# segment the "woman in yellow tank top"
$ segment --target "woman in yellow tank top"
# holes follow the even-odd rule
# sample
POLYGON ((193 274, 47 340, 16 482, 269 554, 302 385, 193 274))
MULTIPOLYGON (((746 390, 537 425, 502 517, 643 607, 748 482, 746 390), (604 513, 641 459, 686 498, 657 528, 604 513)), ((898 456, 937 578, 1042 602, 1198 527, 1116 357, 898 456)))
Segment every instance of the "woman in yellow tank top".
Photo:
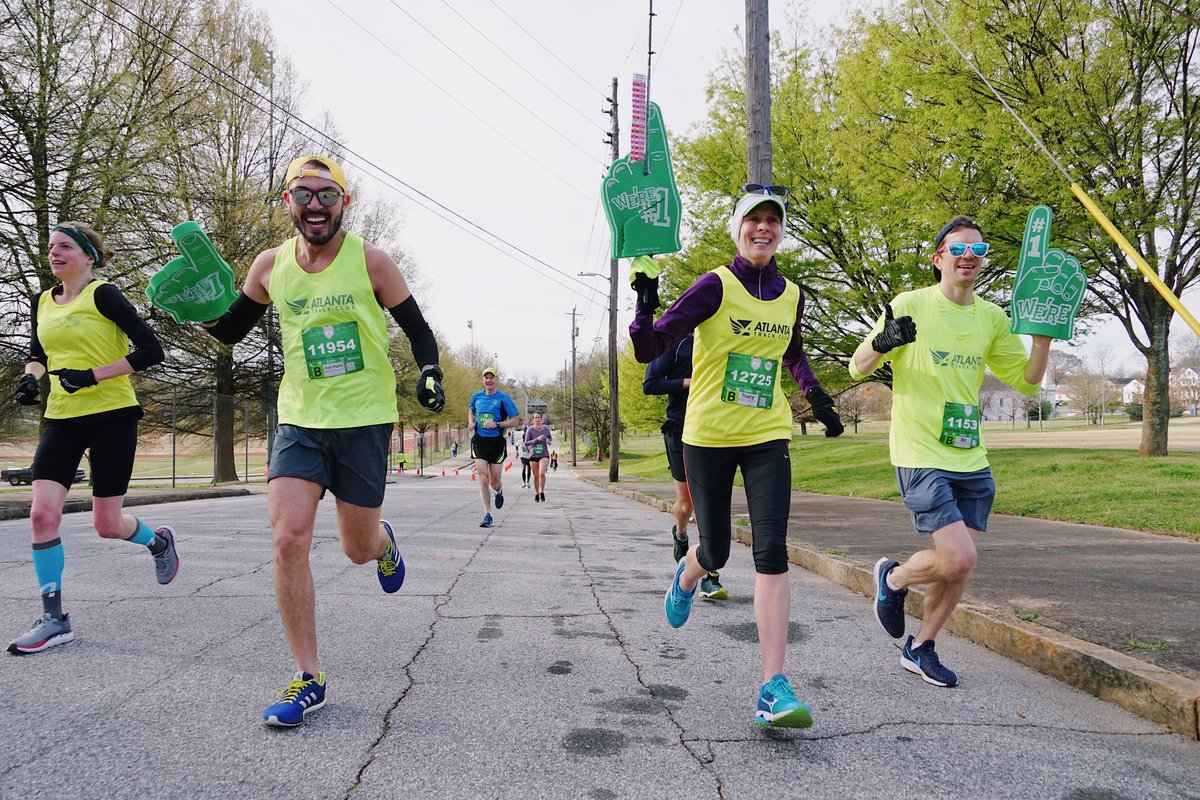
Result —
POLYGON ((60 284, 40 294, 31 313, 31 342, 28 360, 13 399, 24 405, 38 405, 39 381, 47 372, 53 376, 33 468, 31 516, 33 560, 44 611, 28 632, 9 643, 9 653, 30 654, 73 640, 70 616, 62 612, 63 549, 59 531, 64 503, 85 449, 90 451, 94 527, 101 537, 130 541, 147 547, 154 558, 157 583, 167 584, 177 575, 178 561, 173 530, 166 525, 155 530, 138 518, 122 513, 137 443, 137 424, 142 415, 128 375, 160 363, 165 357, 160 343, 135 309, 114 285, 98 279, 94 271, 109 261, 114 254, 92 228, 80 222, 64 222, 54 228, 49 237, 49 267, 60 284))
POLYGON ((735 471, 742 470, 753 532, 753 553, 756 571, 755 612, 764 675, 755 716, 759 724, 783 727, 810 727, 812 711, 798 699, 783 670, 790 610, 786 532, 791 496, 789 445, 792 433, 790 406, 781 388, 781 364, 793 375, 829 436, 838 436, 843 429, 832 402, 811 373, 799 334, 804 298, 798 286, 780 275, 774 257, 785 229, 785 188, 747 184, 730 220, 729 232, 739 251, 732 263, 701 276, 656 322, 652 316, 658 305, 656 280, 638 276, 639 301, 630 331, 637 359, 645 364, 694 330, 693 368, 683 435, 687 482, 693 501, 700 541, 680 561, 663 603, 669 625, 679 628, 687 621, 699 579, 724 567, 730 551, 730 507, 735 471))

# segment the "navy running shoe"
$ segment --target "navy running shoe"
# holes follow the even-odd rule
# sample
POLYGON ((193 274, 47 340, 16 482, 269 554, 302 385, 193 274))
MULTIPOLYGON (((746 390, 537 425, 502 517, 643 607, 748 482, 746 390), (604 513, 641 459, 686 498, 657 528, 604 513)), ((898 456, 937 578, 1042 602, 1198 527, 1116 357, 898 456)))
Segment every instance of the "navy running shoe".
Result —
POLYGON ((294 727, 303 723, 305 715, 324 707, 326 690, 325 675, 322 671, 315 677, 305 671, 296 675, 285 689, 277 694, 278 701, 264 710, 263 719, 266 724, 277 727, 294 727))
POLYGON ((799 728, 807 728, 812 726, 812 717, 810 708, 795 696, 794 690, 784 674, 776 674, 761 688, 757 706, 755 721, 761 725, 776 727, 799 728))
POLYGON ((166 546, 162 552, 153 556, 155 564, 156 580, 161 585, 169 584, 175 577, 179 568, 179 559, 176 546, 175 533, 173 528, 169 526, 162 526, 156 530, 156 534, 164 539, 166 546))
POLYGON ((673 556, 676 563, 685 556, 689 548, 689 543, 686 531, 682 538, 677 537, 677 526, 673 524, 671 532, 673 547, 673 556))
POLYGON ((493 519, 491 513, 485 513, 481 522, 480 525, 481 528, 490 528, 493 523, 493 519))
POLYGON ((674 628, 682 627, 688 619, 696 591, 695 587, 691 592, 684 591, 679 584, 679 580, 686 566, 686 559, 681 559, 673 578, 672 582, 665 595, 665 611, 668 622, 674 628))
POLYGON ((700 596, 705 599, 712 600, 727 600, 729 597, 728 591, 722 585, 719 580, 719 574, 715 572, 710 572, 702 578, 700 585, 700 596))
POLYGON ((390 541, 389 547, 385 554, 377 559, 377 575, 379 582, 385 593, 393 593, 399 590, 403 584, 405 577, 405 566, 404 561, 398 550, 392 528, 386 520, 381 520, 380 524, 390 541))
POLYGON ((497 510, 502 509, 504 502, 504 496, 502 491, 496 491, 494 498, 494 504, 497 510))
POLYGON ((875 588, 874 611, 876 618, 885 631, 893 638, 899 638, 905 634, 904 603, 908 593, 907 589, 897 591, 887 587, 886 576, 899 562, 883 557, 874 566, 875 588))
POLYGON ((907 638, 902 651, 901 660, 902 666, 908 671, 918 675, 926 682, 936 686, 949 688, 957 685, 957 677, 955 673, 942 665, 935 651, 935 645, 933 640, 926 641, 919 647, 912 647, 914 639, 911 635, 907 638))

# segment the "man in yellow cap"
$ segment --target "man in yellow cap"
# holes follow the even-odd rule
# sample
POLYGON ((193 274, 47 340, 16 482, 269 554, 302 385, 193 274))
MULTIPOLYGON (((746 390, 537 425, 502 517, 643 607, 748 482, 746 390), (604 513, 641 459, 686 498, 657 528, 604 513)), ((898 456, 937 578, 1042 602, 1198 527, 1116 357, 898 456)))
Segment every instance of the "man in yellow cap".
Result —
POLYGON ((221 318, 204 324, 212 336, 229 345, 240 341, 274 301, 279 312, 285 371, 278 397, 278 428, 270 461, 268 503, 275 553, 275 588, 283 624, 295 661, 296 675, 262 715, 268 726, 293 727, 325 703, 325 675, 318 670, 314 584, 309 562, 317 504, 327 489, 336 496, 338 525, 343 551, 356 564, 376 562, 378 579, 385 593, 397 592, 404 580, 404 566, 390 525, 380 517, 392 430, 397 419, 395 371, 389 359, 386 308, 407 335, 421 373, 416 392, 419 403, 436 412, 444 407, 437 343, 397 265, 387 253, 342 228, 343 215, 351 201, 342 167, 324 155, 303 155, 289 164, 282 197, 299 235, 256 256, 238 298, 221 318))
POLYGON ((522 423, 518 408, 507 394, 498 390, 498 369, 489 366, 482 373, 483 389, 473 393, 469 401, 469 423, 472 428, 471 450, 479 480, 479 489, 484 512, 480 527, 491 527, 493 520, 491 512, 492 492, 495 491, 495 506, 497 510, 503 508, 502 469, 507 453, 507 445, 502 429, 518 427, 522 423))

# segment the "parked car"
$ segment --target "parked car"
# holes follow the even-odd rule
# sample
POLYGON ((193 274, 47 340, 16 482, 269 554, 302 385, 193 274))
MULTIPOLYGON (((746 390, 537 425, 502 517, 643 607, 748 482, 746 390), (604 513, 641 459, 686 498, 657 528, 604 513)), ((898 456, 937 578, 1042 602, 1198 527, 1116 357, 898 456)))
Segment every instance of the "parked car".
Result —
MULTIPOLYGON (((31 467, 25 468, 16 468, 0 470, 0 481, 8 481, 12 486, 23 485, 31 485, 33 480, 31 467)), ((85 474, 83 468, 77 468, 73 482, 74 483, 84 482, 85 478, 85 474)))

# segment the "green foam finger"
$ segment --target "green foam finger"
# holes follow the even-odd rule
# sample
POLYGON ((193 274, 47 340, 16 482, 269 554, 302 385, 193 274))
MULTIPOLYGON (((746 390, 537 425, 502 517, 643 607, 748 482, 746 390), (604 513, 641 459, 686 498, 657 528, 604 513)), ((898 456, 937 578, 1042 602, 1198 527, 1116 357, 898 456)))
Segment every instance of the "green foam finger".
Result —
POLYGON ((172 228, 171 237, 182 254, 169 262, 151 278, 146 289, 146 294, 154 306, 168 313, 178 323, 189 321, 207 322, 218 318, 227 310, 236 296, 233 271, 217 252, 211 241, 195 222, 187 221, 172 228))
POLYGON ((660 109, 655 103, 650 103, 647 112, 647 147, 645 164, 632 162, 625 156, 613 162, 603 183, 602 194, 612 242, 611 254, 613 258, 630 258, 638 256, 678 252, 680 248, 681 203, 670 158, 669 147, 660 109))

